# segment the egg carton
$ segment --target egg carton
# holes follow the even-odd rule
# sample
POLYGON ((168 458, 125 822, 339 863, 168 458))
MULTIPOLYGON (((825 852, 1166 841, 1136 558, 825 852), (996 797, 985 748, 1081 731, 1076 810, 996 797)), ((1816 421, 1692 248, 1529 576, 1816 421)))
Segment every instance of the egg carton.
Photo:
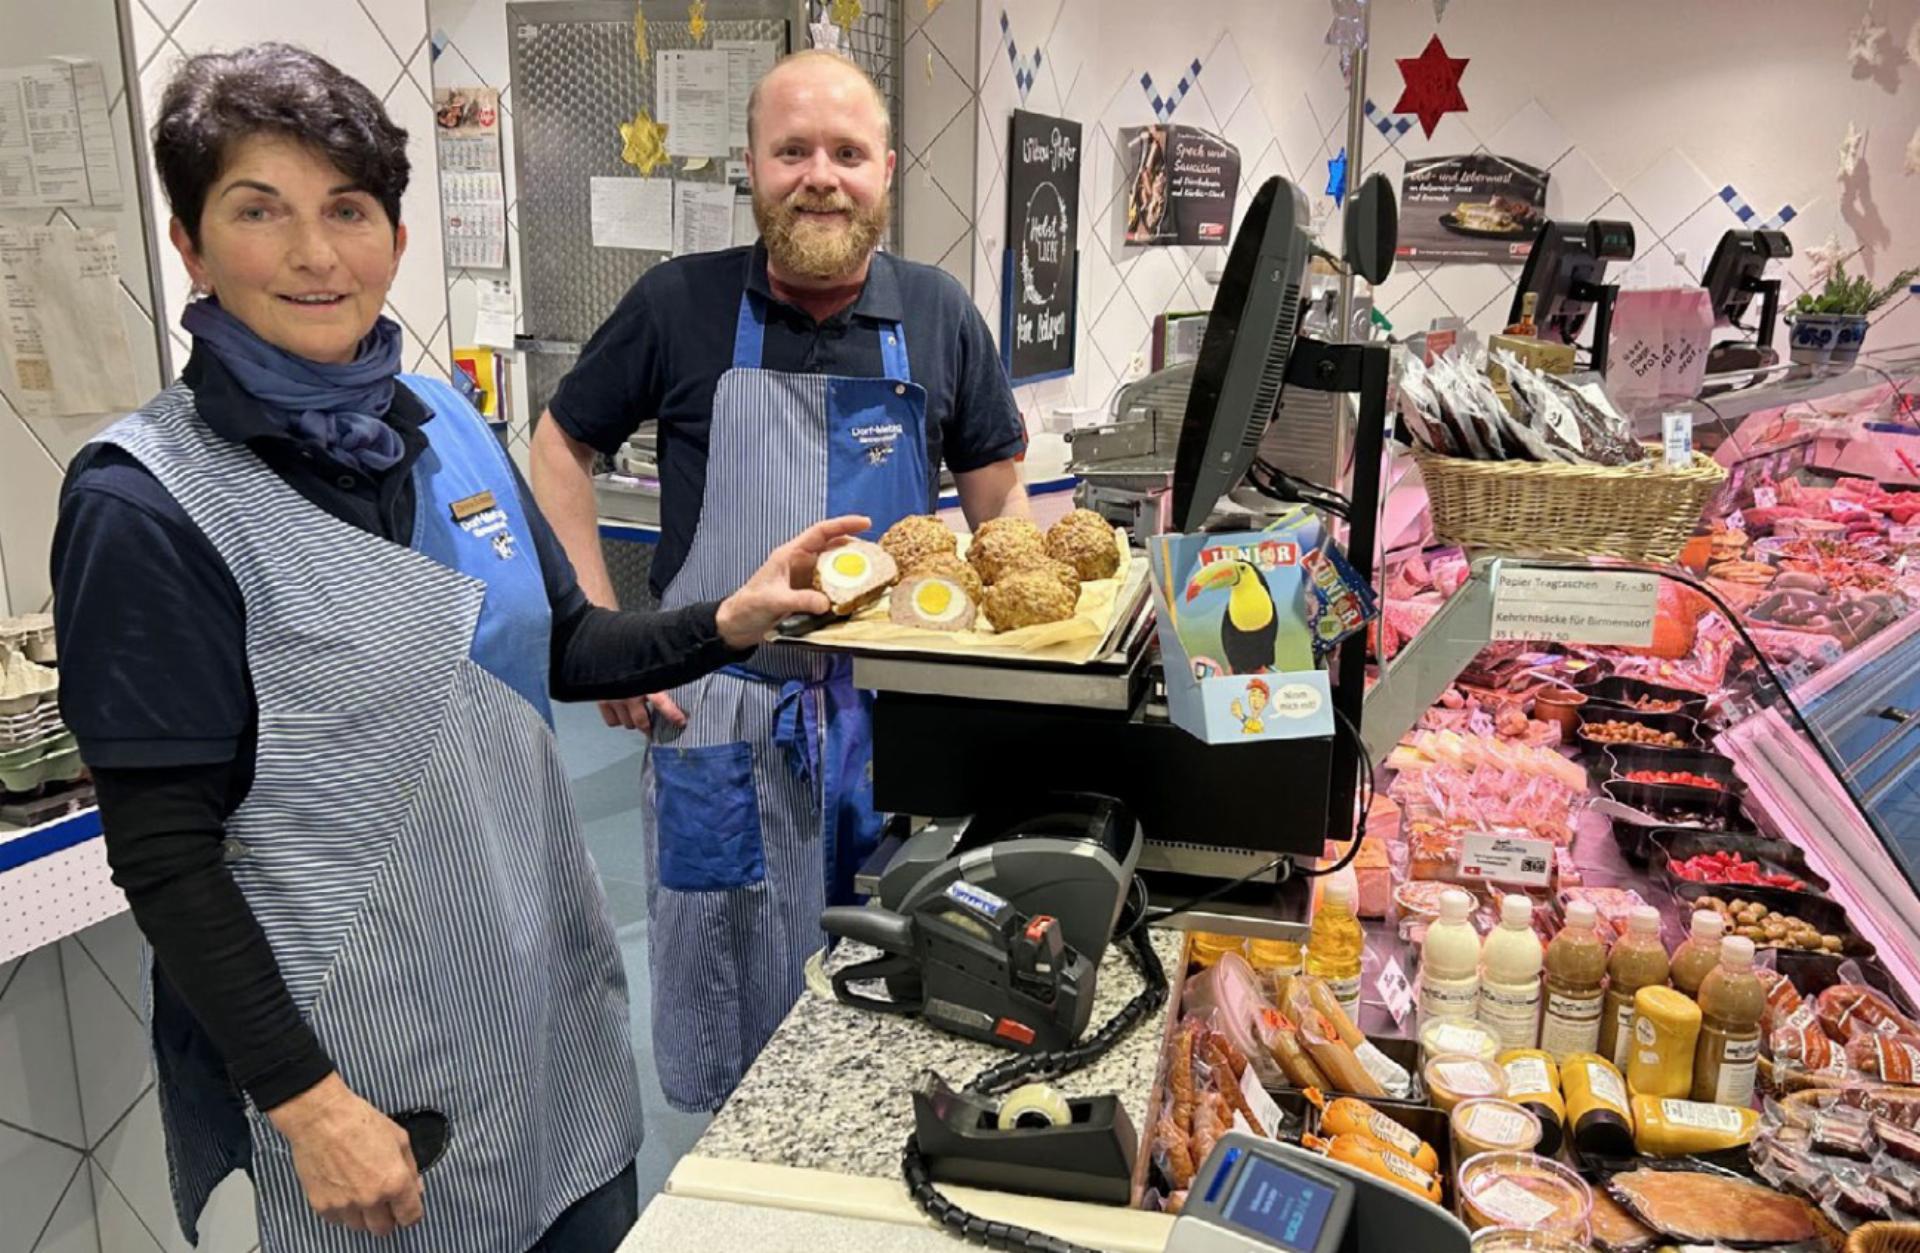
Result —
POLYGON ((38 705, 29 712, 7 717, 0 717, 0 753, 28 745, 64 731, 65 727, 57 702, 49 701, 38 705))
POLYGON ((72 733, 62 732, 37 743, 0 753, 0 791, 17 794, 30 793, 45 783, 72 781, 80 776, 83 765, 72 733))
POLYGON ((57 656, 52 615, 43 613, 0 618, 0 649, 10 649, 21 652, 30 660, 40 664, 52 664, 57 656))

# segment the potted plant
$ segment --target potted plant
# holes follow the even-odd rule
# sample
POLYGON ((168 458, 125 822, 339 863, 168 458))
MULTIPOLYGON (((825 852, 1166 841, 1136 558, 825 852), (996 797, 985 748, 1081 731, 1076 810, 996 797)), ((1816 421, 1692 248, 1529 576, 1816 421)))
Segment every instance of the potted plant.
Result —
POLYGON ((1857 357, 1868 327, 1868 315, 1888 303, 1920 275, 1920 266, 1906 269, 1878 288, 1866 275, 1848 276, 1843 257, 1834 265, 1824 287, 1817 293, 1810 290, 1801 294, 1793 305, 1788 318, 1791 327, 1790 354, 1794 363, 1820 366, 1829 364, 1850 366, 1857 357))

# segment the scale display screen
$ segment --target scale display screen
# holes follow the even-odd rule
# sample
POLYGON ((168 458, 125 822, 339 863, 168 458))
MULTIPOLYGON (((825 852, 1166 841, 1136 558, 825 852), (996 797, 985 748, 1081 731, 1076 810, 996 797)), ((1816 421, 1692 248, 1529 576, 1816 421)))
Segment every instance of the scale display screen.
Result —
POLYGON ((1318 1246, 1336 1190, 1290 1170, 1258 1154, 1249 1157, 1221 1214, 1226 1223, 1274 1242, 1278 1247, 1300 1253, 1310 1253, 1318 1246))

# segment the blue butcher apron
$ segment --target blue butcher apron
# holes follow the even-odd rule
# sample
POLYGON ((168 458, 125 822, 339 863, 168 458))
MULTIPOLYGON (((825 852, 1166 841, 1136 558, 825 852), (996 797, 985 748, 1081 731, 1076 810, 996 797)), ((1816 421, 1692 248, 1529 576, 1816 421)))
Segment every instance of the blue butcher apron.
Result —
POLYGON ((466 402, 440 381, 404 378, 434 412, 414 474, 418 506, 411 549, 357 529, 305 500, 243 446, 219 438, 197 417, 190 389, 178 384, 98 437, 135 455, 182 507, 224 560, 245 602, 247 659, 259 713, 254 785, 227 823, 229 869, 265 932, 292 997, 351 1089, 386 1113, 437 1110, 449 1120, 445 1152, 428 1172, 424 1222, 382 1239, 323 1222, 309 1209, 285 1139, 234 1088, 174 995, 151 997, 162 1112, 176 1212, 190 1241, 209 1193, 231 1169, 248 1168, 255 1183, 262 1247, 304 1253, 526 1253, 566 1207, 623 1171, 640 1148, 641 1130, 623 967, 595 869, 583 845, 550 724, 546 690, 550 609, 515 479, 503 450, 466 402))
MULTIPOLYGON (((877 842, 881 820, 873 809, 869 698, 853 689, 848 661, 770 646, 747 661, 669 693, 689 717, 685 730, 656 738, 643 763, 643 820, 648 877, 655 1061, 668 1102, 685 1111, 713 1110, 725 1101, 804 988, 804 962, 825 943, 818 919, 826 904, 851 900, 853 873, 877 842)), ((932 510, 937 489, 927 454, 924 389, 912 382, 904 334, 897 322, 879 326, 885 378, 858 378, 774 372, 761 368, 765 310, 746 292, 737 319, 733 366, 717 381, 700 523, 686 561, 662 595, 664 609, 723 598, 742 584, 778 545, 829 515, 865 514, 878 533, 903 517, 932 510)))

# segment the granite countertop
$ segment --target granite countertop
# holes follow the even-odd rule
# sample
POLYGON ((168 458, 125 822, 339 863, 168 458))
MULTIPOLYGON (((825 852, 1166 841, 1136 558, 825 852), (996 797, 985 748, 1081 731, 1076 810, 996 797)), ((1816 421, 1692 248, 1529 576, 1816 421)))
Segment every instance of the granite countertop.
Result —
MULTIPOLYGON (((958 1089, 980 1071, 1015 1054, 941 1031, 920 1020, 859 1010, 810 990, 788 1015, 750 1071, 691 1151, 695 1154, 881 1178, 898 1176, 902 1148, 913 1127, 910 1087, 922 1070, 932 1068, 958 1089)), ((1130 1031, 1118 1048, 1056 1085, 1071 1095, 1117 1093, 1136 1130, 1142 1129, 1157 1068, 1167 1008, 1130 1031)), ((1116 946, 1104 954, 1089 1031, 1109 1020, 1142 986, 1126 952, 1116 946)), ((1178 931, 1154 930, 1153 943, 1171 979, 1176 972, 1184 936, 1178 931)), ((877 955, 859 945, 842 944, 827 962, 829 970, 877 955)))

